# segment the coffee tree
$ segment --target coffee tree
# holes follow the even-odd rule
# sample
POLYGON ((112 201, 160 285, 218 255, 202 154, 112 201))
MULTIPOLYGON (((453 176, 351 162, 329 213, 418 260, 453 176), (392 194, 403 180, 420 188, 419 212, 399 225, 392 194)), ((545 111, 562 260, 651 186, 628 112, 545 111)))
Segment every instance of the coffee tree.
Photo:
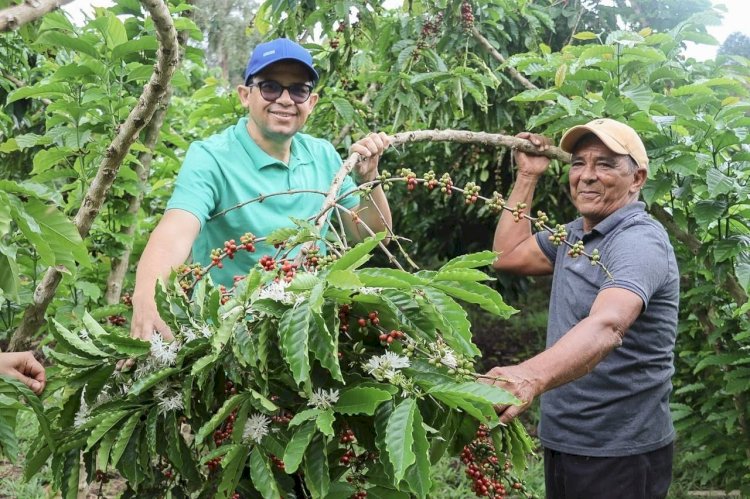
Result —
MULTIPOLYGON (((602 115, 627 121, 644 137, 652 165, 644 195, 650 210, 668 229, 679 259, 683 287, 673 406, 679 437, 676 473, 718 488, 746 488, 750 458, 749 406, 745 392, 749 286, 747 160, 747 61, 737 55, 703 63, 683 57, 683 42, 714 43, 704 30, 715 14, 693 15, 702 2, 681 3, 679 11, 649 2, 630 2, 622 26, 596 4, 524 2, 514 0, 406 2, 403 9, 386 9, 378 2, 268 0, 251 20, 255 36, 295 37, 311 49, 322 72, 321 99, 308 125, 311 132, 345 147, 367 130, 398 132, 452 129, 512 133, 526 129, 557 137, 565 128, 602 115)), ((64 444, 42 438, 35 446, 30 473, 50 457, 59 483, 73 491, 77 450, 83 449, 89 478, 139 460, 112 461, 112 452, 139 457, 150 441, 142 421, 127 424, 141 409, 148 421, 156 384, 135 395, 112 392, 132 379, 109 379, 112 360, 132 355, 148 365, 151 346, 127 341, 128 304, 116 305, 118 292, 132 287, 132 266, 169 193, 170 183, 187 143, 223 127, 243 112, 219 77, 204 70, 201 53, 184 35, 200 38, 186 3, 169 2, 184 57, 171 82, 171 103, 162 98, 163 123, 145 129, 119 167, 88 232, 75 219, 111 142, 152 74, 157 28, 135 0, 119 0, 111 10, 100 9, 80 28, 54 11, 35 24, 3 24, 2 52, 0 130, 0 228, 0 324, 18 346, 31 342, 37 329, 18 326, 32 318, 45 334, 36 338, 50 345, 53 381, 45 399, 54 431, 66 431, 64 444), (109 407, 95 401, 102 392, 130 411, 90 446, 79 439, 101 425, 95 416, 109 407), (44 308, 35 304, 49 266, 61 275, 44 308), (55 426, 75 419, 83 399, 90 410, 87 427, 55 426), (92 460, 104 455, 111 440, 107 469, 92 460), (85 343, 70 343, 84 329, 90 333, 85 343), (123 429, 132 426, 137 438, 125 440, 123 429), (127 265, 115 273, 117 258, 127 265)), ((409 260, 437 270, 458 255, 488 249, 497 215, 490 202, 467 203, 463 191, 440 197, 422 186, 449 176, 453 186, 493 201, 492 192, 506 193, 513 180, 510 145, 429 140, 390 152, 382 164, 404 182, 415 179, 414 190, 395 188, 388 193, 392 206, 398 206, 388 255, 368 261, 385 267, 394 256, 420 280, 416 287, 434 288, 434 271, 414 270, 409 260)), ((274 368, 289 370, 283 393, 272 393, 237 376, 246 367, 230 334, 221 350, 213 339, 183 340, 174 367, 184 374, 190 344, 204 349, 188 359, 228 356, 225 375, 211 360, 199 374, 201 393, 213 393, 208 401, 186 399, 185 376, 167 375, 171 400, 181 393, 183 406, 157 415, 156 427, 195 436, 235 389, 253 389, 279 408, 271 411, 253 396, 237 404, 231 431, 219 448, 246 444, 234 439, 242 409, 271 417, 283 443, 313 419, 282 429, 277 411, 304 412, 316 389, 339 390, 339 402, 352 375, 382 385, 361 364, 388 351, 402 356, 405 342, 421 339, 401 322, 379 332, 367 321, 367 336, 358 329, 366 305, 332 293, 342 287, 336 272, 320 268, 313 287, 287 291, 309 297, 319 283, 325 288, 322 311, 330 310, 335 322, 343 305, 357 308, 354 336, 364 343, 363 360, 338 363, 347 384, 342 385, 309 347, 310 383, 296 379, 281 347, 271 351, 274 368), (381 334, 394 340, 379 353, 381 334)), ((232 299, 253 311, 259 294, 271 284, 270 270, 257 269, 241 298, 201 282, 186 285, 205 298, 203 316, 194 313, 177 287, 162 294, 162 306, 174 303, 173 325, 198 329, 207 309, 217 311, 206 323, 215 327, 232 299)), ((203 440, 157 439, 163 470, 143 468, 132 488, 161 487, 173 478, 172 487, 188 487, 191 479, 177 471, 161 441, 186 444, 198 473, 226 493, 232 492, 222 454, 213 471, 199 463, 216 443, 208 433, 203 440)), ((567 180, 564 157, 558 158, 537 190, 537 206, 523 208, 528 217, 541 208, 560 221, 573 217, 562 184, 567 180)), ((454 444, 480 435, 461 459, 492 465, 483 430, 462 422, 454 444)), ((316 414, 313 444, 324 438, 356 453, 370 444, 354 427, 332 436, 321 431, 316 414)), ((317 238, 320 229, 299 220, 300 243, 317 238)), ((354 342, 327 323, 342 352, 354 351, 354 342)), ((336 425, 349 418, 373 421, 379 414, 339 414, 333 408, 336 425)), ((293 280, 312 273, 288 255, 293 280)), ((412 395, 424 423, 433 419, 424 400, 412 395)), ((284 304, 263 320, 278 321, 295 306, 284 304)), ((427 363, 436 372, 460 383, 461 375, 427 363)), ((386 468, 382 487, 403 487, 386 468)), ((416 348, 409 374, 427 357, 416 348)), ((428 395, 424 398, 449 412, 458 410, 428 395)), ((400 394, 378 406, 399 408, 400 394)), ((427 438, 434 445, 437 426, 426 425, 427 438)), ((251 334, 251 315, 236 321, 251 334)), ((359 267, 340 270, 347 275, 374 271, 359 267)), ((267 436, 257 450, 270 459, 267 436)), ((424 296, 410 295, 418 305, 418 324, 424 296)), ((379 461, 393 464, 375 443, 379 461)), ((334 489, 344 475, 329 474, 334 489)), ((333 453, 331 469, 344 468, 333 453)), ((408 293, 395 285, 388 293, 408 293)), ((237 233, 234 246, 246 244, 237 233)), ((217 427, 225 435, 228 422, 217 427)))

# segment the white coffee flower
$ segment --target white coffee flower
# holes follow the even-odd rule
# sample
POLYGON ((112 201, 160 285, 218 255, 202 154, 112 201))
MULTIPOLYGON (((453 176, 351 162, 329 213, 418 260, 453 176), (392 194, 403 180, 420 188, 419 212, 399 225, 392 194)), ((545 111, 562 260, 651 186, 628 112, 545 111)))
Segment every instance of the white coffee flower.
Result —
MULTIPOLYGON (((158 366, 153 358, 148 358, 143 361, 139 362, 137 367, 133 374, 133 378, 137 380, 145 377, 158 370, 158 366)), ((130 387, 126 385, 123 385, 124 388, 127 387, 128 392, 130 387)))
POLYGON ((379 294, 382 290, 384 288, 376 287, 362 287, 358 288, 358 293, 365 295, 374 295, 379 294))
POLYGON ((201 327, 200 331, 203 337, 205 338, 209 338, 213 335, 213 331, 212 330, 207 324, 203 324, 201 327))
POLYGON ((326 390, 318 388, 311 396, 307 406, 310 406, 323 410, 332 408, 339 398, 339 390, 336 389, 326 390))
POLYGON ((384 355, 371 357, 363 366, 366 371, 378 380, 391 380, 396 373, 398 369, 409 367, 410 363, 409 358, 397 354, 391 351, 387 351, 384 355))
POLYGON ((198 338, 195 330, 191 328, 184 325, 182 325, 180 330, 182 335, 182 338, 186 344, 198 338))
POLYGON ((249 417, 245 425, 243 432, 243 440, 251 440, 257 443, 261 443, 261 439, 269 433, 269 427, 271 420, 265 415, 261 413, 256 413, 249 417))
POLYGON ((86 389, 84 388, 81 395, 80 405, 78 410, 74 418, 73 424, 75 428, 79 428, 85 424, 90 418, 90 412, 91 410, 85 400, 85 395, 86 389))
POLYGON ((158 411, 160 414, 164 414, 168 412, 176 410, 180 410, 184 408, 182 397, 179 393, 172 391, 172 395, 168 396, 158 399, 157 403, 158 407, 158 411))
POLYGON ((442 353, 440 360, 442 364, 452 369, 456 369, 458 365, 457 359, 453 350, 447 347, 446 347, 442 353))
POLYGON ((150 349, 151 355, 160 365, 172 365, 176 362, 176 357, 181 345, 178 341, 165 342, 159 332, 154 332, 151 338, 151 347, 150 349))
POLYGON ((293 294, 285 291, 289 284, 280 279, 279 281, 273 281, 259 291, 259 299, 270 299, 279 302, 289 304, 293 302, 294 298, 293 294))

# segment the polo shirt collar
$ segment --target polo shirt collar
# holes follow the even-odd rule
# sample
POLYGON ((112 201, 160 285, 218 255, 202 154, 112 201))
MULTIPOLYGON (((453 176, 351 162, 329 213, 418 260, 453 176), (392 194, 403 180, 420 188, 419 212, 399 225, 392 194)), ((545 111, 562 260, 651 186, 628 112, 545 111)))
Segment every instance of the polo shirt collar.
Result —
MULTIPOLYGON (((630 203, 620 208, 600 222, 588 233, 583 235, 594 234, 605 235, 616 227, 626 219, 634 215, 645 211, 645 203, 637 200, 636 202, 630 203)), ((583 219, 580 218, 574 221, 574 228, 583 233, 583 219)))
POLYGON ((277 166, 287 168, 291 171, 302 165, 312 163, 312 159, 301 144, 297 134, 292 139, 289 166, 271 156, 258 146, 251 137, 247 129, 248 118, 244 117, 239 119, 235 127, 234 132, 235 136, 251 159, 254 166, 260 170, 270 166, 277 166))

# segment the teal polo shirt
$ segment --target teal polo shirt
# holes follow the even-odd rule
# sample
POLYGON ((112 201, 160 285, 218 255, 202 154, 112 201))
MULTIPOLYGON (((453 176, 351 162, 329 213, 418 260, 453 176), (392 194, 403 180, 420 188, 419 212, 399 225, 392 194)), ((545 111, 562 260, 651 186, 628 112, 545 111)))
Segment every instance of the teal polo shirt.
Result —
MULTIPOLYGON (((261 195, 304 189, 326 192, 343 162, 333 145, 327 141, 298 132, 292 139, 290 160, 288 165, 268 155, 252 139, 247 130, 247 118, 241 118, 236 125, 206 139, 191 143, 176 180, 174 191, 166 209, 180 209, 191 213, 199 220, 201 229, 192 249, 192 260, 206 266, 210 261, 211 249, 223 247, 226 240, 235 239, 238 245, 241 236, 248 231, 262 238, 278 228, 295 226, 289 218, 306 219, 317 214, 322 206, 324 195, 313 193, 302 193, 276 196, 265 199, 262 203, 254 202, 209 221, 214 214, 261 195)), ((210 272, 214 282, 231 288, 235 274, 245 276, 263 254, 275 255, 276 249, 262 241, 256 245, 256 252, 238 251, 233 260, 223 259, 223 269, 214 268, 210 272)), ((358 196, 348 196, 341 204, 350 209, 359 205, 358 196)), ((347 175, 340 192, 347 192, 356 187, 352 179, 347 175)))

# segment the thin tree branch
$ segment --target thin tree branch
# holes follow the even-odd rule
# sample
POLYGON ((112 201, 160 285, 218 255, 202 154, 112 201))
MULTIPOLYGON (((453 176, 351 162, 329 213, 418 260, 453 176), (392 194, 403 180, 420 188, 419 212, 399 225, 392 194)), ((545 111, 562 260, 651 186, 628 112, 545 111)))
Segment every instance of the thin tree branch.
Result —
MULTIPOLYGON (((28 85, 14 76, 3 71, 2 76, 12 83, 18 88, 22 88, 28 85)), ((46 106, 51 105, 51 100, 45 98, 41 98, 40 101, 46 106)))
MULTIPOLYGON (((475 132, 456 130, 425 130, 419 131, 404 132, 395 134, 391 137, 391 145, 396 146, 408 143, 425 141, 440 142, 445 141, 461 143, 476 143, 489 146, 511 148, 526 152, 540 154, 552 159, 556 159, 566 162, 570 162, 571 155, 554 146, 541 152, 529 141, 512 136, 482 132, 475 132)), ((335 205, 337 194, 345 178, 361 158, 358 153, 352 153, 343 163, 332 182, 321 209, 315 221, 319 230, 325 223, 325 214, 335 205)))
POLYGON ((59 8, 63 5, 71 2, 73 0, 26 0, 24 3, 4 9, 0 13, 0 32, 8 32, 19 28, 25 24, 36 20, 48 13, 59 8))
MULTIPOLYGON (((140 0, 153 19, 159 45, 156 64, 152 75, 137 103, 106 150, 96 175, 89 187, 74 220, 75 225, 83 239, 87 236, 92 225, 116 176, 123 159, 143 128, 151 119, 160 101, 166 94, 170 81, 179 61, 179 48, 176 31, 168 8, 163 0, 140 0)), ((35 291, 33 301, 25 311, 23 320, 14 333, 10 343, 10 349, 17 351, 26 347, 30 339, 44 322, 46 309, 51 301, 62 277, 60 270, 50 267, 35 291)))
MULTIPOLYGON (((506 64, 506 60, 504 56, 496 50, 484 36, 480 33, 475 26, 471 30, 473 36, 494 58, 502 64, 506 64)), ((532 90, 537 90, 540 88, 531 82, 514 68, 510 66, 506 66, 507 69, 513 79, 514 79, 527 89, 532 90)), ((547 103, 551 103, 553 101, 544 101, 547 103)))

